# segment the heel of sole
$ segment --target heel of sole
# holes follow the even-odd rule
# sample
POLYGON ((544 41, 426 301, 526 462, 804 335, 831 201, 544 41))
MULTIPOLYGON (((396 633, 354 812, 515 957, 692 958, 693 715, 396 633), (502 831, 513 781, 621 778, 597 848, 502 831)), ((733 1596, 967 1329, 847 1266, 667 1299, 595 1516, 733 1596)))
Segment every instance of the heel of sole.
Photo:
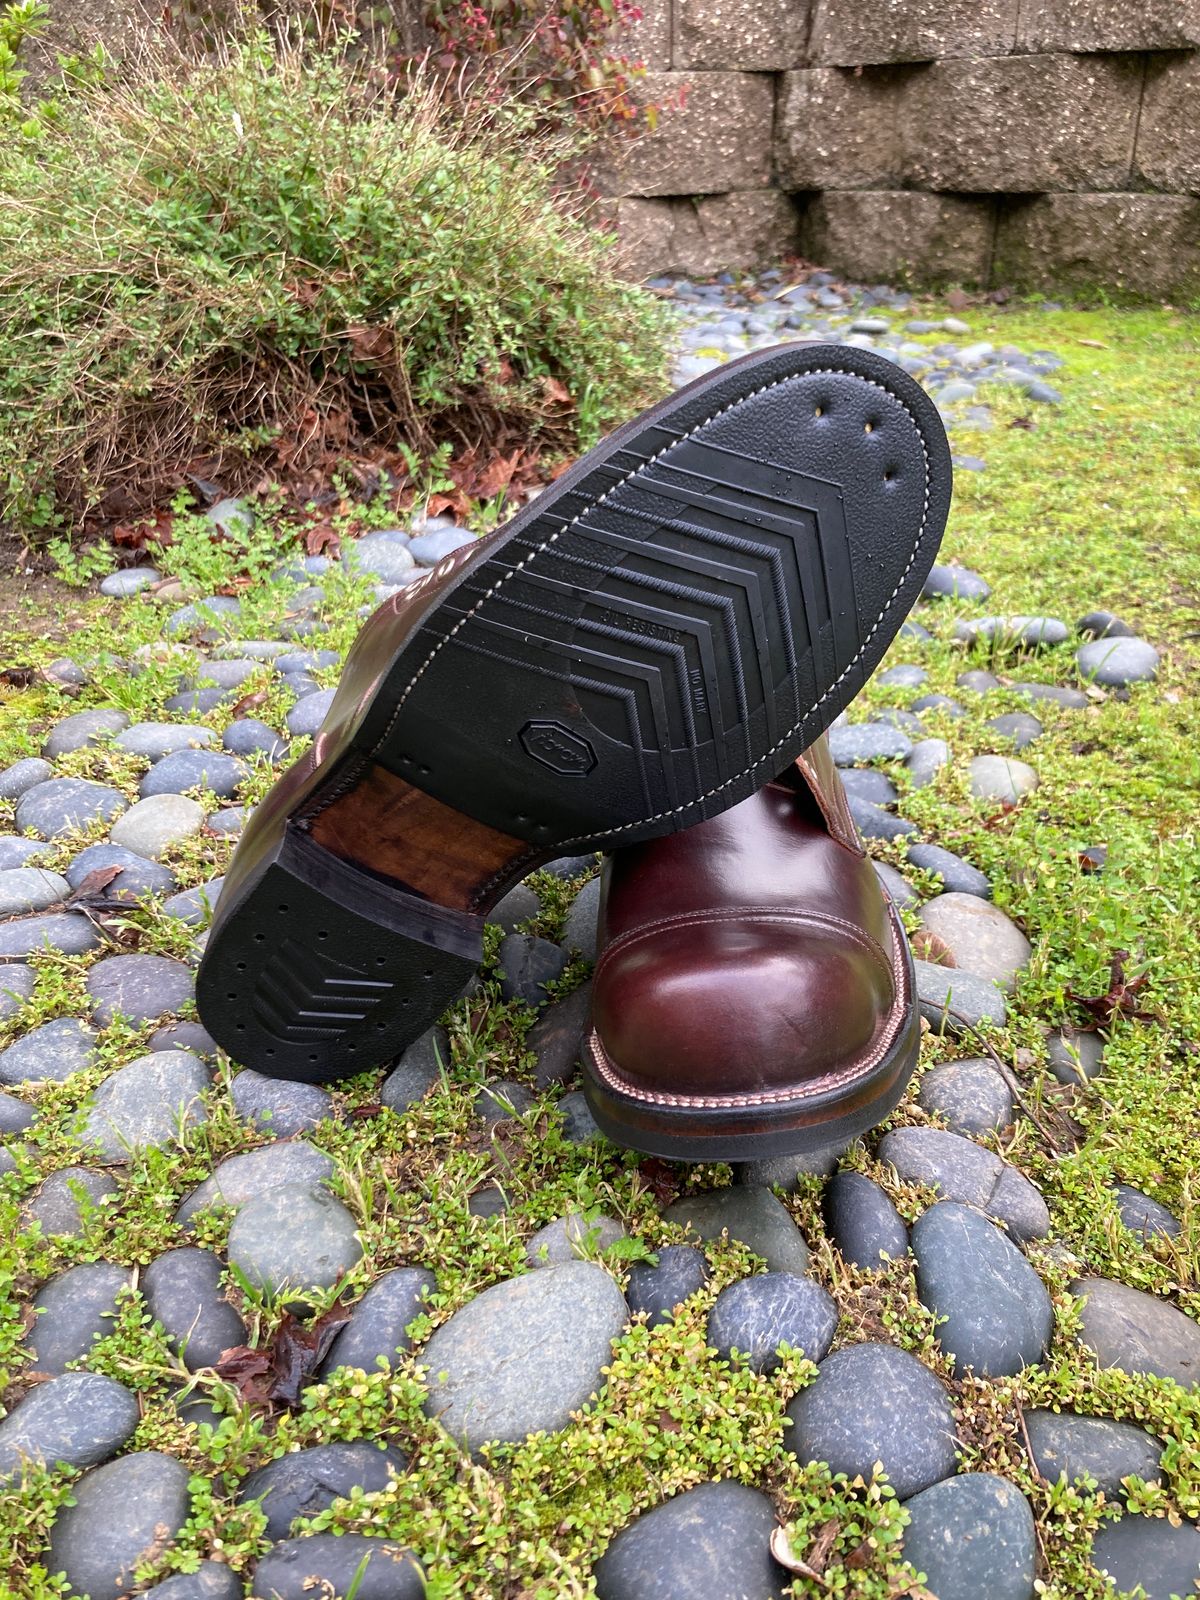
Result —
POLYGON ((365 1071, 397 1055, 433 1022, 466 985, 482 956, 482 919, 463 912, 447 910, 396 890, 327 852, 295 829, 288 829, 231 907, 222 907, 197 976, 197 1003, 204 1025, 235 1060, 271 1076, 319 1083, 365 1071))

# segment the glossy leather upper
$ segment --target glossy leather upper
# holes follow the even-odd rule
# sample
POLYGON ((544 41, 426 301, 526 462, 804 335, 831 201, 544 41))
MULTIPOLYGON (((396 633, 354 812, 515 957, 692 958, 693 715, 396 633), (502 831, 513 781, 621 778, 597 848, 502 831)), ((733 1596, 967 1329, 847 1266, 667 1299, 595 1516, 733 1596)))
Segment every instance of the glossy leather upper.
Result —
POLYGON ((862 851, 824 736, 778 780, 715 819, 615 854, 605 866, 592 1021, 603 1064, 625 1091, 657 1100, 731 1095, 751 1099, 838 1082, 870 1066, 886 1047, 896 1028, 900 960, 890 909, 872 864, 862 851))

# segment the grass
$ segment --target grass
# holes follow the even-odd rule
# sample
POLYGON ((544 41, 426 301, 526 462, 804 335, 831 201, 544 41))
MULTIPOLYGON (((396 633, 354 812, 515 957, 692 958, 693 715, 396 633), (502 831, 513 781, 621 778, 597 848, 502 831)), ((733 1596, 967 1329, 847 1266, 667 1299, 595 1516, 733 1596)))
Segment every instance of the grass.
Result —
MULTIPOLYGON (((1055 1344, 1041 1369, 995 1383, 952 1380, 906 1262, 872 1275, 847 1267, 823 1235, 816 1179, 788 1200, 813 1249, 813 1272, 840 1304, 839 1341, 885 1337, 921 1354, 949 1381, 968 1465, 1011 1476, 1035 1507, 1047 1600, 1099 1600, 1106 1590, 1086 1559, 1091 1533, 1113 1510, 1088 1484, 1047 1486, 1033 1477, 1023 1446, 1021 1410, 1046 1404, 1143 1422, 1166 1442, 1164 1486, 1128 1485, 1130 1507, 1170 1518, 1200 1516, 1200 1396, 1164 1380, 1097 1371, 1076 1341, 1077 1307, 1067 1287, 1081 1269, 1118 1278, 1200 1313, 1200 1215, 1193 1174, 1200 1169, 1200 807, 1199 683, 1200 349, 1192 325, 1170 311, 1069 311, 1049 317, 1021 307, 968 311, 972 335, 1064 355, 1060 409, 994 395, 995 430, 957 445, 987 458, 984 474, 961 473, 945 552, 980 570, 994 586, 988 610, 1076 616, 1099 605, 1115 610, 1164 651, 1160 681, 1123 697, 1096 692, 1087 712, 1035 706, 1047 730, 1028 753, 1042 784, 1015 812, 991 813, 968 800, 960 775, 970 754, 999 748, 984 720, 1026 704, 1013 695, 963 696, 966 718, 929 725, 952 742, 955 764, 904 806, 929 835, 990 873, 997 902, 1027 930, 1035 950, 994 1047, 1017 1076, 1032 1116, 996 1146, 1043 1187, 1052 1213, 1052 1242, 1030 1248, 1056 1302, 1055 1344), (1140 1000, 1154 1020, 1115 1023, 1101 1077, 1088 1086, 1060 1087, 1046 1069, 1046 1030, 1085 1019, 1075 997, 1104 993, 1114 951, 1147 980, 1140 1000), (1181 1238, 1143 1243, 1121 1228, 1110 1193, 1116 1179, 1144 1188, 1180 1216, 1181 1238), (1085 872, 1079 852, 1100 843, 1109 851, 1102 874, 1085 872)), ((467 1464, 423 1415, 417 1370, 340 1375, 306 1390, 298 1412, 273 1420, 244 1410, 211 1378, 194 1380, 225 1415, 216 1430, 185 1423, 172 1398, 181 1370, 135 1296, 93 1363, 140 1390, 145 1414, 131 1447, 170 1450, 193 1470, 193 1515, 179 1541, 142 1575, 149 1580, 213 1554, 244 1570, 261 1547, 261 1517, 232 1498, 245 1474, 290 1447, 332 1438, 392 1437, 413 1455, 411 1471, 393 1490, 341 1503, 310 1526, 383 1533, 413 1546, 427 1566, 433 1600, 554 1600, 590 1594, 589 1565, 628 1517, 671 1491, 723 1474, 764 1485, 775 1496, 797 1556, 830 1543, 823 1583, 798 1577, 793 1593, 897 1600, 914 1582, 899 1548, 905 1517, 884 1483, 846 1483, 787 1454, 784 1407, 812 1370, 796 1356, 769 1378, 717 1359, 704 1343, 705 1313, 719 1289, 752 1263, 741 1246, 709 1246, 713 1281, 668 1328, 633 1327, 616 1347, 603 1397, 563 1435, 496 1449, 467 1464)), ((525 1073, 528 1010, 501 1002, 488 976, 480 994, 451 1013, 452 1060, 443 1086, 401 1118, 387 1111, 324 1124, 309 1138, 337 1162, 339 1194, 359 1219, 368 1249, 349 1292, 396 1263, 429 1262, 439 1273, 431 1324, 523 1264, 524 1238, 568 1209, 614 1213, 651 1249, 673 1237, 635 1157, 606 1147, 581 1149, 561 1139, 550 1096, 490 1141, 470 1115, 480 1080, 525 1073), (472 1219, 469 1195, 498 1174, 512 1205, 506 1218, 472 1219)), ((81 1089, 143 1051, 146 1032, 113 1025, 87 1078, 29 1093, 42 1111, 19 1171, 0 1183, 0 1345, 0 1383, 19 1396, 24 1306, 35 1285, 74 1262, 101 1258, 138 1266, 182 1239, 171 1219, 179 1199, 223 1157, 263 1140, 231 1113, 224 1069, 211 1095, 210 1120, 175 1149, 138 1156, 78 1240, 44 1239, 23 1224, 20 1203, 38 1177, 80 1159, 72 1134, 81 1089)), ((0 619, 0 657, 17 663, 159 648, 159 610, 149 601, 112 604, 34 585, 0 619)), ((82 704, 116 701, 135 716, 152 716, 180 669, 160 663, 137 677, 110 665, 77 703, 47 683, 0 691, 0 764, 37 750, 46 725, 82 704)), ((16 1595, 42 1600, 58 1591, 39 1564, 46 1526, 72 1475, 59 1471, 0 1492, 0 1567, 16 1595)), ((978 610, 943 601, 925 608, 936 642, 897 644, 890 660, 919 660, 946 693, 965 666, 991 666, 1007 677, 1074 681, 1069 646, 1035 657, 948 643, 952 617, 978 610)), ((86 959, 42 958, 32 1020, 79 1012, 86 959)), ((185 886, 221 871, 231 846, 209 837, 186 846, 173 864, 185 886)), ((279 584, 247 590, 241 636, 268 636, 287 600, 279 584)), ((140 949, 178 954, 186 940, 163 916, 144 908, 126 919, 140 949)), ((72 767, 135 792, 137 766, 102 750, 78 753, 72 767)), ((341 649, 353 635, 361 589, 330 585, 331 645, 341 649)), ((898 1185, 866 1149, 851 1159, 879 1178, 908 1217, 928 1198, 898 1185)), ((364 1112, 376 1102, 378 1078, 371 1074, 337 1088, 338 1110, 364 1112)), ((555 883, 535 930, 559 931, 571 891, 555 883)), ((685 1191, 727 1181, 727 1168, 678 1168, 685 1191)), ((279 1313, 259 1303, 248 1307, 257 1337, 268 1338, 279 1313)), ((909 693, 871 685, 866 708, 906 703, 909 693)), ((971 1051, 928 1037, 924 1065, 971 1051)), ((219 1247, 229 1219, 207 1219, 199 1238, 219 1247)), ((893 1122, 925 1121, 910 1095, 893 1122)), ((252 798, 271 782, 265 766, 252 778, 252 798)), ((255 711, 277 721, 282 701, 255 711)))

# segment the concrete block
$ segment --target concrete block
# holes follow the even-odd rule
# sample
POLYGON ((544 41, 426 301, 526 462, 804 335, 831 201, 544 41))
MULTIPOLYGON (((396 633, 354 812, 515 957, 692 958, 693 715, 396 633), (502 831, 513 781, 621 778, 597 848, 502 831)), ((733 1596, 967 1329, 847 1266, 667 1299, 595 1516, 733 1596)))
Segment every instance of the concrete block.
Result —
POLYGON ((812 200, 803 210, 800 225, 800 252, 804 257, 847 276, 869 282, 892 281, 985 283, 990 269, 996 209, 991 199, 969 199, 911 191, 828 191, 812 200))
POLYGON ((794 192, 827 189, 889 189, 898 187, 904 178, 904 124, 913 71, 921 73, 928 69, 873 67, 858 73, 832 67, 786 73, 782 76, 776 124, 775 159, 779 185, 794 192))
POLYGON ((1200 55, 1168 55, 1149 57, 1134 159, 1135 176, 1153 188, 1173 192, 1200 193, 1200 55))
POLYGON ((1116 287, 1141 295, 1166 298, 1200 292, 1200 201, 1184 196, 1131 193, 1048 195, 1003 208, 998 224, 992 281, 1028 289, 1116 287))
POLYGON ((619 53, 631 61, 640 61, 647 69, 656 71, 669 70, 672 65, 672 0, 641 0, 642 19, 632 24, 619 40, 619 53))
POLYGON ((1022 0, 1017 43, 1018 50, 1092 52, 1185 49, 1200 45, 1200 0, 1085 0, 1022 0))
POLYGON ((925 61, 954 57, 977 57, 1010 53, 1016 41, 1019 0, 879 0, 868 6, 861 0, 817 0, 809 47, 810 65, 848 66, 925 61))
POLYGON ((916 186, 963 192, 1037 192, 1128 188, 1143 72, 1139 57, 1044 54, 980 60, 946 60, 924 68, 911 87, 902 119, 906 139, 905 178, 916 186))
POLYGON ((624 198, 614 202, 621 269, 626 275, 640 280, 670 270, 703 277, 723 270, 761 266, 795 250, 797 239, 797 212, 789 197, 776 190, 760 190, 692 198, 655 199, 624 198))
POLYGON ((597 182, 602 194, 646 196, 717 193, 765 188, 770 184, 773 111, 773 80, 765 74, 733 72, 650 72, 634 86, 637 99, 663 105, 672 104, 682 91, 682 108, 663 110, 656 129, 627 142, 613 140, 598 167, 597 182))
POLYGON ((801 66, 807 63, 810 16, 810 0, 674 0, 674 67, 681 69, 777 71, 801 66))

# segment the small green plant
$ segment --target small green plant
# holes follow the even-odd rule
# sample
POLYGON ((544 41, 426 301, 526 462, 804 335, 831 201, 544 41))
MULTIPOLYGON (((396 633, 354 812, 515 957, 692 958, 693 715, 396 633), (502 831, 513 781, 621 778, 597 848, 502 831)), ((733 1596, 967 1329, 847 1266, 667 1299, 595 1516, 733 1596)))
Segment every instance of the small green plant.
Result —
POLYGON ((40 0, 15 0, 0 8, 0 131, 11 120, 16 120, 20 115, 19 91, 28 74, 19 63, 19 55, 24 42, 43 31, 49 19, 48 7, 40 0))
POLYGON ((235 491, 284 475, 326 481, 343 460, 385 461, 417 491, 446 479, 450 456, 469 444, 476 460, 517 444, 524 459, 578 448, 652 395, 663 381, 662 310, 653 299, 611 275, 605 240, 557 205, 555 179, 569 150, 564 140, 529 139, 528 115, 512 103, 452 104, 422 75, 384 82, 342 40, 319 51, 257 27, 195 60, 164 37, 149 40, 134 66, 98 81, 76 76, 36 139, 0 142, 0 505, 26 533, 93 516, 126 520, 162 503, 193 473, 235 491))

